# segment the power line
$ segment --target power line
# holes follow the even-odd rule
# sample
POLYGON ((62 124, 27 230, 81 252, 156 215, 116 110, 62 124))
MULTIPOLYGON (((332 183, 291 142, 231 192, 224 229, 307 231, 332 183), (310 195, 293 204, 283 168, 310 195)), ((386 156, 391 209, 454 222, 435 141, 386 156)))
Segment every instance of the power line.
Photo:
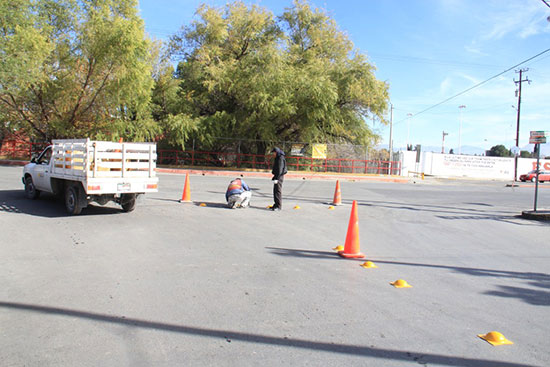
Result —
MULTIPOLYGON (((541 52, 536 55, 529 58, 507 69, 502 72, 491 77, 463 91, 446 99, 423 110, 413 115, 410 117, 414 117, 424 113, 441 105, 472 90, 500 76, 542 55, 550 51, 550 48, 541 52)), ((394 126, 399 123, 408 120, 404 119, 394 123, 394 126)))

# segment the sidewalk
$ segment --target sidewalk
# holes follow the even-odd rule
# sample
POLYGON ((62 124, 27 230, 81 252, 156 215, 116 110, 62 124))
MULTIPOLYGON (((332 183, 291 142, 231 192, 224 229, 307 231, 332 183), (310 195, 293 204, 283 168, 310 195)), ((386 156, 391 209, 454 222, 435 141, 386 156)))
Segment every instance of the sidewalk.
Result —
MULTIPOLYGON (((398 176, 376 175, 364 175, 341 173, 335 173, 325 172, 321 173, 289 171, 284 178, 294 179, 311 180, 335 180, 360 181, 395 182, 396 183, 406 183, 411 182, 409 178, 398 176)), ((169 168, 157 167, 156 171, 160 173, 181 174, 203 175, 204 176, 210 175, 217 176, 246 177, 272 178, 271 171, 255 170, 226 170, 199 168, 169 168)))

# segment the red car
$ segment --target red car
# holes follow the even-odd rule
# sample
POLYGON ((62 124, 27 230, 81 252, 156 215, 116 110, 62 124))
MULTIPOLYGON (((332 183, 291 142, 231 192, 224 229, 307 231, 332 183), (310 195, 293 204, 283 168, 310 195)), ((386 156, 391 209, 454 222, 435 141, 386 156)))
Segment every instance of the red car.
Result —
MULTIPOLYGON (((534 182, 536 181, 536 171, 534 170, 520 176, 519 179, 523 182, 529 181, 534 182)), ((539 176, 539 182, 541 183, 545 181, 550 181, 550 172, 546 171, 540 171, 539 176)))

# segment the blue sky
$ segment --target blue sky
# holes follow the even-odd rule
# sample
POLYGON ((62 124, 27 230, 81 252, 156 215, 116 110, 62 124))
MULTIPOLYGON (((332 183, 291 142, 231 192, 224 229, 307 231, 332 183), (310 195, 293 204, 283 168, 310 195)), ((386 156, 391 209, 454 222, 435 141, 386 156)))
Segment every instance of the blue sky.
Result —
MULTIPOLYGON (((449 134, 445 139, 446 150, 452 148, 458 153, 459 139, 465 153, 467 145, 487 149, 499 143, 511 148, 515 144, 517 105, 515 80, 519 80, 519 74, 512 70, 465 94, 427 111, 423 111, 550 48, 550 9, 540 0, 323 0, 309 0, 312 6, 322 8, 335 20, 361 53, 365 54, 376 67, 376 78, 389 82, 391 101, 394 107, 394 148, 404 147, 408 143, 416 145, 441 147, 443 130, 449 134)), ((518 68, 529 68, 523 75, 531 80, 531 84, 524 83, 522 89, 520 136, 520 147, 527 146, 530 130, 550 130, 550 51, 518 68)), ((166 39, 184 25, 188 25, 194 18, 197 7, 203 3, 214 6, 223 6, 227 1, 204 0, 139 0, 139 6, 146 30, 153 38, 166 39)), ((277 16, 293 4, 291 0, 258 0, 243 2, 262 6, 272 11, 277 16)), ((382 137, 381 144, 389 144, 389 127, 376 122, 368 124, 382 137)))

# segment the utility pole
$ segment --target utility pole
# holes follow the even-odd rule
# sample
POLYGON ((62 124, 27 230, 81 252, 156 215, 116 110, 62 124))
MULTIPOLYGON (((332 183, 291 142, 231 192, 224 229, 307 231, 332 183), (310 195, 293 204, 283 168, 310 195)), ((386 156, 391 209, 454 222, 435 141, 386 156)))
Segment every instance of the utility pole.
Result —
MULTIPOLYGON (((531 81, 527 78, 526 79, 522 79, 523 72, 526 72, 530 69, 526 68, 527 69, 520 69, 518 72, 516 69, 516 73, 519 73, 519 80, 517 81, 514 79, 515 84, 518 85, 519 83, 519 87, 516 91, 518 99, 517 117, 516 140, 516 146, 519 150, 519 143, 520 121, 521 100, 522 86, 522 82, 527 82, 530 84, 531 81)), ((517 181, 517 173, 518 159, 518 155, 515 155, 514 166, 514 181, 517 181)))
POLYGON ((445 136, 450 135, 444 131, 443 130, 442 137, 442 154, 445 154, 445 136))
POLYGON ((393 104, 390 103, 390 127, 389 146, 389 169, 388 174, 390 175, 392 174, 392 170, 393 146, 393 104))

